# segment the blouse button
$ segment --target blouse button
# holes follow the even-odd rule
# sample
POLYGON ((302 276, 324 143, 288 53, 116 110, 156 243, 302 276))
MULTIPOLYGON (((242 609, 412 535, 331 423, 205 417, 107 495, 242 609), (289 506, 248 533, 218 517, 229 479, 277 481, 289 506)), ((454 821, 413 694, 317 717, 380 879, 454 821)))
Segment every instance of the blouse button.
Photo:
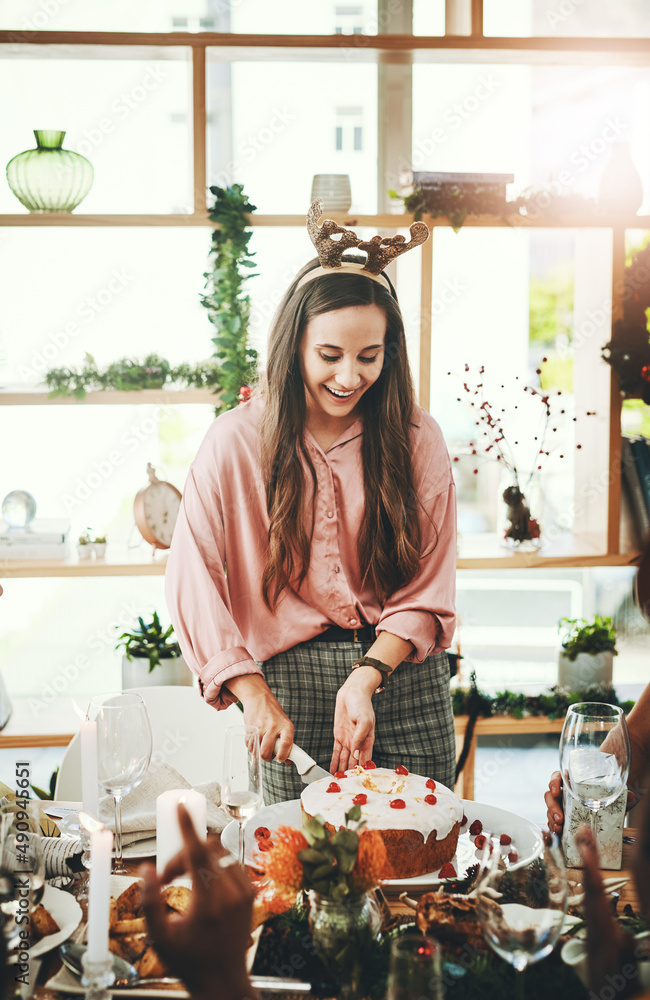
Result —
POLYGON ((349 624, 352 626, 356 626, 358 624, 358 620, 355 618, 350 618, 349 620, 349 624))
POLYGON ((328 518, 332 518, 334 516, 334 512, 332 510, 328 510, 327 512, 327 516, 328 518))

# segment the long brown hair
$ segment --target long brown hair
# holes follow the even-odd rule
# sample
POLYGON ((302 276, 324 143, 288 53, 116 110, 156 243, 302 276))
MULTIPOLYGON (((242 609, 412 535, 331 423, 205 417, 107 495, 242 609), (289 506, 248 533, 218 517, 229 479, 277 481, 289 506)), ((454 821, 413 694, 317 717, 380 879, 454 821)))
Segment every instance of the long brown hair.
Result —
POLYGON ((421 537, 418 511, 420 504, 414 485, 410 454, 409 428, 413 420, 415 397, 408 361, 403 321, 393 290, 360 274, 326 274, 297 288, 300 278, 319 264, 315 259, 301 270, 281 301, 270 331, 266 372, 262 381, 265 404, 261 427, 261 459, 269 520, 269 553, 262 581, 263 599, 272 610, 285 586, 300 587, 309 569, 316 505, 312 503, 311 530, 305 528, 305 506, 310 493, 314 500, 317 486, 316 473, 302 438, 306 420, 305 389, 299 366, 299 345, 308 322, 319 314, 352 306, 378 305, 387 317, 383 369, 378 379, 361 397, 360 406, 364 421, 362 444, 365 508, 357 553, 364 583, 369 580, 381 600, 412 580, 419 570, 421 537), (308 468, 312 487, 308 491, 300 456, 308 468))

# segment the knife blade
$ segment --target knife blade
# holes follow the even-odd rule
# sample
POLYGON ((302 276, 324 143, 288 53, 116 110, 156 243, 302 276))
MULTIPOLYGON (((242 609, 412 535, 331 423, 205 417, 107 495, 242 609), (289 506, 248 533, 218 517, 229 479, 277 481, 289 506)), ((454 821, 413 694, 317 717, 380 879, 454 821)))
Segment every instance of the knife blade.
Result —
MULTIPOLYGON (((296 767, 304 784, 310 784, 315 781, 325 778, 332 779, 332 775, 313 760, 304 750, 294 743, 287 758, 292 761, 296 767)), ((277 755, 280 743, 280 737, 278 737, 274 750, 275 755, 277 755)))

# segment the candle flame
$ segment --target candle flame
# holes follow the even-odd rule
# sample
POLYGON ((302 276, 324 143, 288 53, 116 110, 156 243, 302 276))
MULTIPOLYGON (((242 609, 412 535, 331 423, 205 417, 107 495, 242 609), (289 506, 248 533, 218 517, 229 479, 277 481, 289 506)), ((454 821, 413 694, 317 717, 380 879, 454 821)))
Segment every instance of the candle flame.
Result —
POLYGON ((87 813, 80 811, 78 815, 81 825, 85 828, 87 832, 91 834, 105 828, 103 823, 99 822, 87 813))

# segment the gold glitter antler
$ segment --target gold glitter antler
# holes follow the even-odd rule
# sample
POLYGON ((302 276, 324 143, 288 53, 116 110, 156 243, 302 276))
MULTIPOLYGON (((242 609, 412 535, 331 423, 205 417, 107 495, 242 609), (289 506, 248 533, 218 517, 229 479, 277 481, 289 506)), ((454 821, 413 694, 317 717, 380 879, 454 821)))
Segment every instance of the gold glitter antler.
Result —
POLYGON ((319 198, 310 207, 307 217, 307 228, 311 239, 317 252, 322 267, 331 268, 341 267, 341 259, 343 252, 351 247, 357 247, 360 243, 359 239, 353 231, 338 226, 333 220, 325 219, 321 227, 317 223, 322 213, 323 203, 319 198), (342 234, 338 241, 331 238, 333 234, 342 234))
POLYGON ((411 249, 424 243, 429 237, 429 231, 426 223, 418 222, 410 226, 411 241, 406 242, 404 235, 397 235, 393 237, 383 237, 376 235, 368 241, 362 241, 357 244, 358 249, 367 251, 367 260, 363 269, 377 276, 395 258, 411 249))

